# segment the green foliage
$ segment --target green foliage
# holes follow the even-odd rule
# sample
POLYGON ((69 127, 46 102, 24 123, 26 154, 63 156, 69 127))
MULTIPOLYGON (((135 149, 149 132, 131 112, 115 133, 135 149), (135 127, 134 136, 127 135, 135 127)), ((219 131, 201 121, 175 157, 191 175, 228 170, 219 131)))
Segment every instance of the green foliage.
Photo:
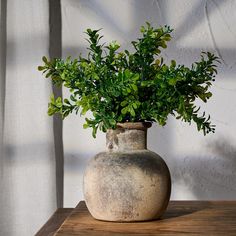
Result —
POLYGON ((64 86, 70 89, 71 96, 64 100, 60 97, 56 98, 52 95, 47 114, 52 115, 59 112, 64 118, 74 111, 84 116, 90 110, 94 117, 90 119, 86 118, 85 128, 89 127, 93 128, 93 136, 95 137, 98 128, 104 132, 110 128, 115 129, 117 122, 134 122, 145 121, 156 122, 163 126, 165 125, 169 114, 188 123, 195 122, 198 130, 202 130, 204 134, 214 132, 215 128, 210 122, 210 116, 206 116, 204 112, 200 113, 200 108, 194 105, 195 100, 199 98, 205 103, 212 95, 209 89, 217 72, 215 63, 219 62, 218 58, 209 52, 201 54, 201 59, 189 68, 183 65, 177 65, 173 59, 169 65, 164 63, 164 59, 160 56, 161 50, 167 48, 167 43, 171 38, 172 29, 169 27, 154 28, 148 23, 140 28, 142 36, 132 43, 134 50, 131 52, 127 50, 119 52, 120 46, 115 40, 106 46, 100 43, 101 37, 98 30, 87 29, 86 34, 88 35, 89 51, 87 58, 81 56, 77 59, 71 61, 70 57, 65 60, 59 59, 54 59, 50 61, 45 57, 43 57, 44 64, 37 68, 44 73, 46 78, 51 78, 54 84, 60 86, 64 86))

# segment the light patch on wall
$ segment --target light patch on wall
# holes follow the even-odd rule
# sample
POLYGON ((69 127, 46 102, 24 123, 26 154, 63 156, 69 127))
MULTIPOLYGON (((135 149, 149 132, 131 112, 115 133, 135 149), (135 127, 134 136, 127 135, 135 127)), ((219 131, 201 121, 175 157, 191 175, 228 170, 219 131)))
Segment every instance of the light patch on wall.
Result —
POLYGON ((229 12, 231 1, 222 1, 217 3, 217 1, 207 1, 200 7, 200 13, 194 12, 192 18, 195 22, 192 26, 188 28, 188 33, 183 36, 178 42, 179 47, 186 47, 190 49, 195 48, 200 48, 214 50, 216 51, 226 65, 230 67, 236 62, 236 53, 228 53, 235 47, 236 33, 235 27, 231 23, 236 21, 236 15, 229 12))
POLYGON ((131 6, 128 2, 124 1, 120 1, 116 8, 112 8, 108 10, 111 3, 110 1, 68 1, 64 0, 62 3, 63 27, 63 45, 64 51, 67 55, 77 56, 81 51, 84 55, 85 51, 88 44, 86 40, 85 41, 86 36, 84 33, 87 28, 96 29, 101 29, 102 27, 101 35, 105 35, 101 42, 116 40, 122 44, 125 42, 126 36, 126 32, 129 32, 133 25, 132 20, 132 15, 131 6), (118 16, 122 12, 122 17, 118 16), (73 26, 77 26, 77 28, 71 27, 73 26), (73 46, 78 45, 76 48, 73 46))
MULTIPOLYGON (((113 0, 105 0, 103 1, 97 0, 94 1, 94 5, 95 3, 101 10, 102 8, 104 13, 104 17, 110 20, 114 24, 113 27, 117 28, 124 33, 127 33, 135 27, 134 18, 135 20, 134 13, 132 3, 134 1, 120 0, 119 1, 113 0), (113 6, 115 5, 116 7, 113 6)), ((109 27, 110 21, 109 24, 107 23, 109 27)))
POLYGON ((175 188, 172 189, 171 198, 171 199, 178 200, 195 200, 196 198, 194 194, 192 192, 188 185, 186 185, 186 180, 185 182, 182 178, 182 180, 179 180, 175 182, 175 188))

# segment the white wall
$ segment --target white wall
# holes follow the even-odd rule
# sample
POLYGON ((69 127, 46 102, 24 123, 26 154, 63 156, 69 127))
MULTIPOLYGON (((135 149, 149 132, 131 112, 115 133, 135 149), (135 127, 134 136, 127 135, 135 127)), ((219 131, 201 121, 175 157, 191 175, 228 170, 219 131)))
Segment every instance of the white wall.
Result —
MULTIPOLYGON (((139 28, 146 21, 152 22, 156 25, 162 25, 167 24, 174 28, 173 39, 169 44, 167 49, 163 54, 168 60, 175 58, 179 64, 183 63, 190 65, 192 61, 199 59, 200 50, 209 50, 216 53, 222 60, 217 79, 212 89, 214 95, 207 105, 199 103, 212 117, 212 121, 216 126, 216 134, 205 136, 197 132, 196 127, 177 121, 170 117, 167 126, 163 128, 155 125, 149 130, 148 141, 150 149, 160 154, 166 161, 170 169, 172 177, 172 199, 236 199, 236 121, 236 37, 236 1, 207 0, 156 0, 62 0, 63 38, 63 57, 70 55, 74 57, 84 52, 87 45, 83 33, 87 27, 95 29, 103 28, 106 41, 117 39, 125 47, 129 47, 129 42, 138 36, 139 28)), ((83 118, 74 115, 66 119, 64 124, 65 174, 65 207, 74 206, 83 198, 82 191, 82 177, 85 165, 90 158, 105 147, 105 134, 99 133, 96 140, 91 137, 91 130, 82 130, 83 118)))
POLYGON ((52 120, 46 115, 48 98, 52 91, 51 85, 50 81, 45 81, 37 70, 37 66, 41 63, 41 59, 42 55, 48 55, 49 29, 48 21, 49 17, 47 0, 19 1, 9 0, 0 2, 0 58, 0 118, 0 212, 0 235, 5 236, 30 236, 35 234, 39 229, 49 218, 57 208, 56 169, 52 120))

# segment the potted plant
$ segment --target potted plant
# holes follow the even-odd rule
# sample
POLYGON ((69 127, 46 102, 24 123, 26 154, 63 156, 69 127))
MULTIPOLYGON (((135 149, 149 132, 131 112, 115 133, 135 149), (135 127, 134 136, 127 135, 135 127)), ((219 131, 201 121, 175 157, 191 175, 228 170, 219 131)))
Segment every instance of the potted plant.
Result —
POLYGON ((147 23, 141 27, 141 37, 132 42, 133 51, 119 51, 120 46, 115 40, 107 45, 100 43, 101 37, 98 30, 87 29, 89 48, 88 56, 72 60, 69 56, 66 60, 58 59, 49 60, 43 56, 44 65, 37 68, 45 74, 46 78, 51 78, 54 84, 70 88, 70 97, 64 99, 52 96, 48 108, 49 116, 59 112, 64 118, 74 111, 82 115, 86 115, 88 111, 92 112, 92 118, 87 118, 83 128, 91 127, 93 131, 93 137, 95 137, 98 129, 107 133, 107 150, 96 155, 90 162, 84 174, 84 194, 87 207, 95 219, 114 221, 141 221, 159 218, 165 210, 169 201, 171 189, 171 182, 169 170, 162 158, 153 152, 147 150, 146 140, 147 130, 154 121, 161 126, 165 125, 169 115, 186 122, 196 124, 198 131, 203 131, 203 135, 216 130, 210 121, 210 116, 206 116, 194 103, 198 98, 205 102, 213 95, 209 90, 217 72, 216 67, 217 57, 209 52, 201 54, 199 62, 194 62, 190 68, 183 65, 179 65, 173 60, 168 64, 164 63, 164 59, 160 56, 162 48, 166 48, 171 36, 172 29, 167 26, 156 28, 147 23))

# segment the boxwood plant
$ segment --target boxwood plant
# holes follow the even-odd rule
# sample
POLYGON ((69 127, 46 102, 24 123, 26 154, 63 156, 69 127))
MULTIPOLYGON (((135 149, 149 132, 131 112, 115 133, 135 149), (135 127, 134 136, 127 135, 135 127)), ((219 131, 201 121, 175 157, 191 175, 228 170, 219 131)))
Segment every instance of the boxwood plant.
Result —
POLYGON ((66 60, 60 59, 55 59, 49 60, 43 56, 43 65, 37 69, 44 72, 46 78, 51 78, 54 84, 60 86, 64 86, 70 89, 70 98, 55 97, 52 94, 48 107, 48 114, 52 115, 59 112, 64 118, 74 111, 82 115, 86 115, 88 111, 92 111, 92 118, 85 118, 86 122, 83 128, 92 127, 94 138, 98 128, 104 132, 110 128, 115 129, 118 122, 136 122, 145 121, 156 122, 163 127, 166 124, 169 114, 188 123, 195 122, 199 131, 202 130, 204 134, 215 131, 214 125, 211 124, 210 117, 200 111, 200 107, 197 107, 194 103, 198 98, 205 102, 213 95, 209 90, 217 72, 216 68, 216 64, 220 59, 210 52, 202 53, 199 61, 195 62, 189 67, 182 65, 177 65, 173 59, 168 65, 161 55, 161 49, 167 48, 167 42, 171 40, 171 35, 172 29, 168 26, 156 28, 148 23, 140 28, 141 36, 135 41, 131 42, 133 49, 132 51, 127 50, 119 51, 120 45, 116 41, 106 44, 99 43, 102 37, 99 30, 86 29, 87 38, 89 44, 87 57, 80 56, 76 59, 67 58, 66 60))

